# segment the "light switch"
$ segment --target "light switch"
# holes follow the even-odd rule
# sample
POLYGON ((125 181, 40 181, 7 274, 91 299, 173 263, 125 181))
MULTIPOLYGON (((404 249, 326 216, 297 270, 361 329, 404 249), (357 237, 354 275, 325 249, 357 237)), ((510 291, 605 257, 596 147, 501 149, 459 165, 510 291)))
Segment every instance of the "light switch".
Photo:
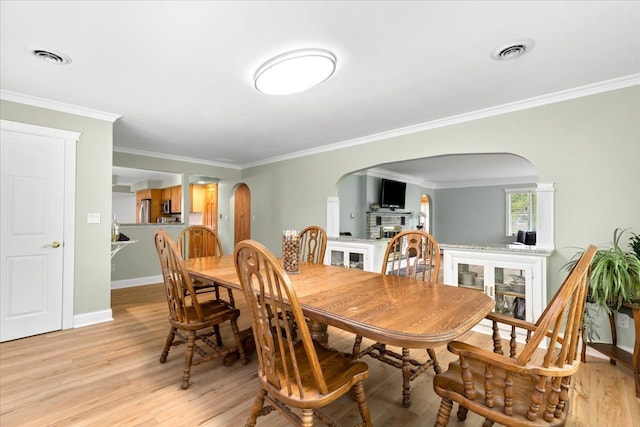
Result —
POLYGON ((101 222, 101 218, 99 213, 88 213, 87 216, 87 223, 92 224, 98 224, 101 222))

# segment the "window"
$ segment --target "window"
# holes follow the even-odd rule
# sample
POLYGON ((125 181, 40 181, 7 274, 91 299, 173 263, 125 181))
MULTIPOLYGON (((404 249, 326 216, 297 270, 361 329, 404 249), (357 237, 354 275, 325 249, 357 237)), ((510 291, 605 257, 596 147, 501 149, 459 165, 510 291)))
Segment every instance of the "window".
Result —
POLYGON ((535 189, 522 189, 506 189, 506 206, 507 214, 506 235, 517 235, 518 230, 531 231, 535 231, 537 220, 536 216, 537 204, 537 197, 535 189))

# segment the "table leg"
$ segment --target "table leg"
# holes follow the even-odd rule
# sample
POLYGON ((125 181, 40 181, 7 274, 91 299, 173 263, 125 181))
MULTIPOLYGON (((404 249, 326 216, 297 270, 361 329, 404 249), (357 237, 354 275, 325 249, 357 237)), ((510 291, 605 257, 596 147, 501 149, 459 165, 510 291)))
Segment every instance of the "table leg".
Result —
POLYGON ((321 323, 313 319, 309 319, 309 327, 312 339, 325 346, 329 345, 328 344, 328 334, 327 330, 328 328, 327 324, 321 323))

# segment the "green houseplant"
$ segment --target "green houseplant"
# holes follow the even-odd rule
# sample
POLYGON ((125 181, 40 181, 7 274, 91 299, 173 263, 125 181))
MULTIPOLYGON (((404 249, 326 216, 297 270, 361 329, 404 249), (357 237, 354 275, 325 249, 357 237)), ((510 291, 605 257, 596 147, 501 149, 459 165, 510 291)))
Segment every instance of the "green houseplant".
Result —
MULTIPOLYGON (((613 239, 610 244, 599 248, 592 261, 589 279, 589 285, 588 302, 595 304, 597 307, 588 307, 585 313, 585 331, 588 338, 598 337, 595 327, 597 326, 597 311, 593 309, 599 307, 609 314, 613 310, 619 310, 623 303, 640 303, 640 260, 636 254, 635 250, 640 248, 640 237, 634 234, 630 244, 634 251, 625 251, 620 245, 620 240, 625 231, 617 227, 613 233, 613 239)), ((570 271, 584 251, 580 250, 563 268, 570 271)))
POLYGON ((640 235, 633 233, 631 233, 630 242, 630 246, 632 249, 635 255, 639 260, 640 258, 640 235))
MULTIPOLYGON (((640 297, 640 260, 634 252, 626 251, 620 246, 620 239, 626 230, 615 228, 613 235, 613 239, 610 245, 599 248, 591 264, 589 283, 589 300, 603 307, 608 312, 619 309, 623 302, 636 302, 640 297)), ((570 270, 582 254, 580 250, 565 266, 566 270, 570 270)))

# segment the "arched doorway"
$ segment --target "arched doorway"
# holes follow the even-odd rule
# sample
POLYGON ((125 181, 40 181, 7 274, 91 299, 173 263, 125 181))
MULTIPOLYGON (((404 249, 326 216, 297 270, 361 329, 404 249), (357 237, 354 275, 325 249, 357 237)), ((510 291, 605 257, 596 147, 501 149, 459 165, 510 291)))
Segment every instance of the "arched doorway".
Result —
POLYGON ((243 240, 250 239, 251 237, 251 215, 250 202, 251 200, 249 187, 246 184, 242 183, 235 189, 234 196, 234 245, 243 240))

